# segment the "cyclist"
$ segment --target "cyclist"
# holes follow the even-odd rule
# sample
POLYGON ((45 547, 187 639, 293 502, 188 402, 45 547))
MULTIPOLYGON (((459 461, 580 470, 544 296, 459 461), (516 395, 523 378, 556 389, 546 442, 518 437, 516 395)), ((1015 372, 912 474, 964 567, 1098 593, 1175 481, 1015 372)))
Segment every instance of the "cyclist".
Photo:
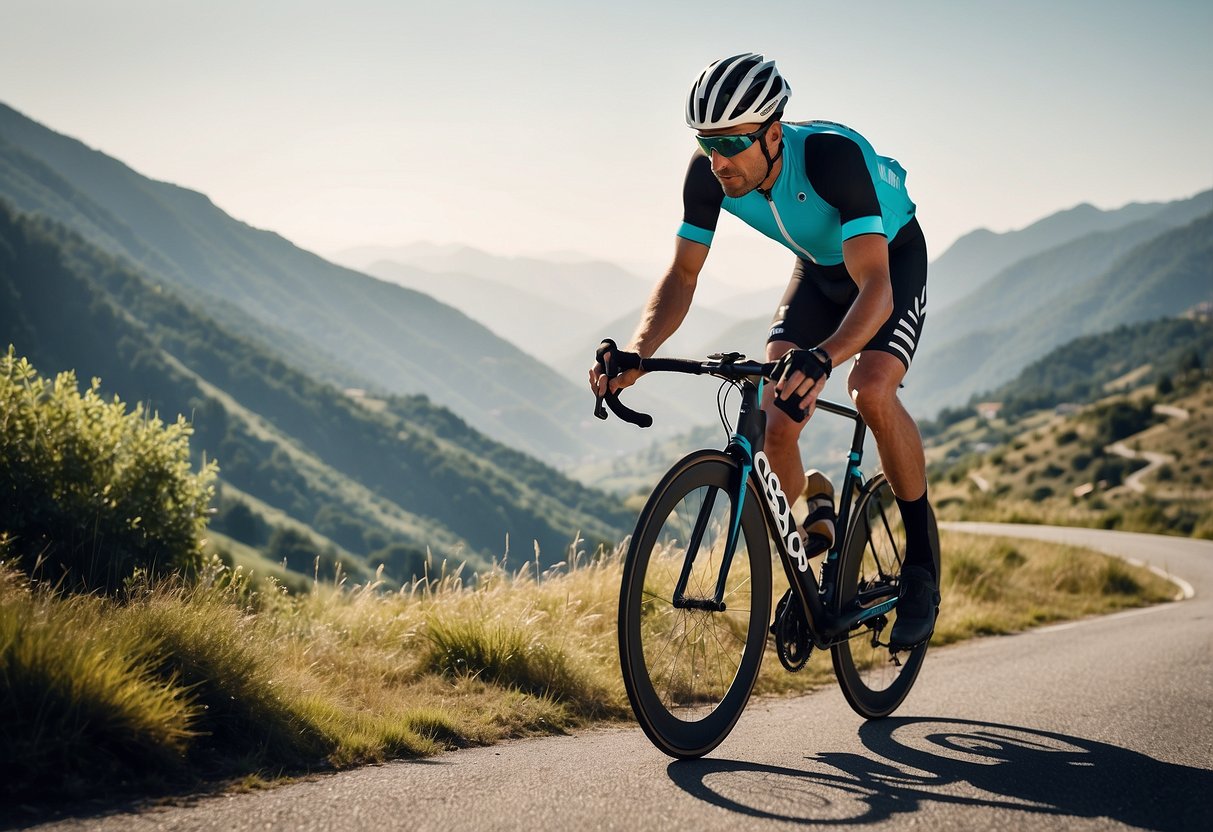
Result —
MULTIPOLYGON (((848 392, 873 433, 884 470, 898 500, 906 528, 907 548, 891 645, 907 649, 931 637, 939 604, 938 581, 931 553, 923 444, 916 425, 896 394, 915 353, 925 316, 927 256, 925 241, 904 186, 905 172, 895 160, 878 155, 863 136, 840 124, 825 121, 781 122, 791 89, 774 64, 759 54, 745 53, 709 63, 692 86, 685 115, 699 145, 690 162, 683 186, 684 213, 671 266, 652 292, 627 351, 650 357, 685 319, 722 208, 791 250, 798 259, 769 331, 766 360, 778 360, 776 383, 765 388, 763 408, 767 415, 765 450, 787 494, 801 494, 807 481, 798 448, 800 434, 833 367, 857 355, 848 377, 848 392)), ((612 393, 632 385, 642 373, 632 369, 609 382, 612 393)), ((596 364, 589 372, 595 394, 605 393, 607 381, 596 364)))

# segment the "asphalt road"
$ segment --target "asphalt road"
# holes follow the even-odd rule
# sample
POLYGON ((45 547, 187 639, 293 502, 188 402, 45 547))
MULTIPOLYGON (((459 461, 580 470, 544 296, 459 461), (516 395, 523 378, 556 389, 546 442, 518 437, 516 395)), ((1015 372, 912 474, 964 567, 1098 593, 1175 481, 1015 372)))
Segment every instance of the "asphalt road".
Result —
POLYGON ((756 830, 825 826, 849 829, 1211 829, 1213 820, 1213 542, 1075 529, 982 526, 987 531, 1069 540, 1149 562, 1185 579, 1194 595, 1176 603, 1041 629, 1012 637, 986 638, 931 653, 915 688, 894 718, 865 723, 849 709, 836 687, 791 700, 753 702, 730 737, 704 760, 675 762, 656 751, 638 729, 593 730, 574 736, 522 741, 320 777, 260 793, 200 798, 190 805, 65 820, 39 828, 61 830, 432 830, 639 829, 756 830))

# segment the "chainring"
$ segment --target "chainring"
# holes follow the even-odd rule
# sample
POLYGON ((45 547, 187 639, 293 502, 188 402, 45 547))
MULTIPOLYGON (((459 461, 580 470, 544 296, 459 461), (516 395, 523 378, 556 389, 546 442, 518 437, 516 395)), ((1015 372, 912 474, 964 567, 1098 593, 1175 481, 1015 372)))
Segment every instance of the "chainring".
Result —
POLYGON ((811 655, 812 647, 809 638, 807 621, 799 604, 793 600, 792 590, 788 589, 777 605, 774 622, 771 629, 774 638, 779 659, 784 668, 790 672, 797 672, 803 668, 811 655))

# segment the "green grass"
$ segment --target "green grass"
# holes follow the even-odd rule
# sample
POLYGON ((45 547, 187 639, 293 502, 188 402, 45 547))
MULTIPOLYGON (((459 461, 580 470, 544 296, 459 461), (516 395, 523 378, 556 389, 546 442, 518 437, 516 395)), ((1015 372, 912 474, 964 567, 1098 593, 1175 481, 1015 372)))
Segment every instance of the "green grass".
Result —
POLYGON ((1034 541, 991 538, 947 532, 943 537, 943 575, 941 583, 942 605, 933 644, 948 644, 979 635, 1007 634, 1042 624, 1112 612, 1120 609, 1173 600, 1176 587, 1147 570, 1079 548, 1034 541))
MULTIPOLYGON (((347 766, 530 735, 559 733, 600 720, 631 719, 618 668, 615 616, 622 557, 616 552, 539 575, 529 568, 509 576, 498 568, 468 581, 457 571, 389 593, 379 586, 324 582, 299 595, 212 560, 197 583, 136 584, 118 598, 60 595, 7 566, 0 574, 0 794, 27 802, 113 793, 116 788, 144 792, 202 781, 240 784, 302 771, 347 766)), ((944 534, 944 605, 935 642, 945 644, 980 634, 1011 632, 1038 624, 1169 599, 1174 589, 1150 573, 1083 550, 944 534)), ((802 673, 786 674, 772 654, 765 663, 756 692, 762 695, 792 695, 833 682, 828 658, 816 655, 802 673)))

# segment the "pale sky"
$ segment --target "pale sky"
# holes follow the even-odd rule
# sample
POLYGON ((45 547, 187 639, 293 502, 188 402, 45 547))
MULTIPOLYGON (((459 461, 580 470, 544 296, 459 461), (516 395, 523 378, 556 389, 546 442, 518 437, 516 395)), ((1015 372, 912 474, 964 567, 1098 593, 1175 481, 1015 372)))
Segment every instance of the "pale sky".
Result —
MULTIPOLYGON (((127 163, 143 174, 204 192, 232 216, 324 255, 355 245, 458 241, 506 255, 571 250, 654 270, 668 261, 681 212, 680 183, 694 144, 683 119, 684 95, 706 62, 741 51, 760 51, 776 59, 793 90, 788 119, 826 118, 847 123, 902 163, 934 256, 973 227, 1009 230, 1084 201, 1102 207, 1186 197, 1213 185, 1213 2, 1019 0, 1015 2, 665 2, 541 0, 482 2, 332 0, 0 0, 0 101, 127 163)), ((708 271, 739 285, 783 283, 791 263, 783 250, 725 218, 708 271)))

